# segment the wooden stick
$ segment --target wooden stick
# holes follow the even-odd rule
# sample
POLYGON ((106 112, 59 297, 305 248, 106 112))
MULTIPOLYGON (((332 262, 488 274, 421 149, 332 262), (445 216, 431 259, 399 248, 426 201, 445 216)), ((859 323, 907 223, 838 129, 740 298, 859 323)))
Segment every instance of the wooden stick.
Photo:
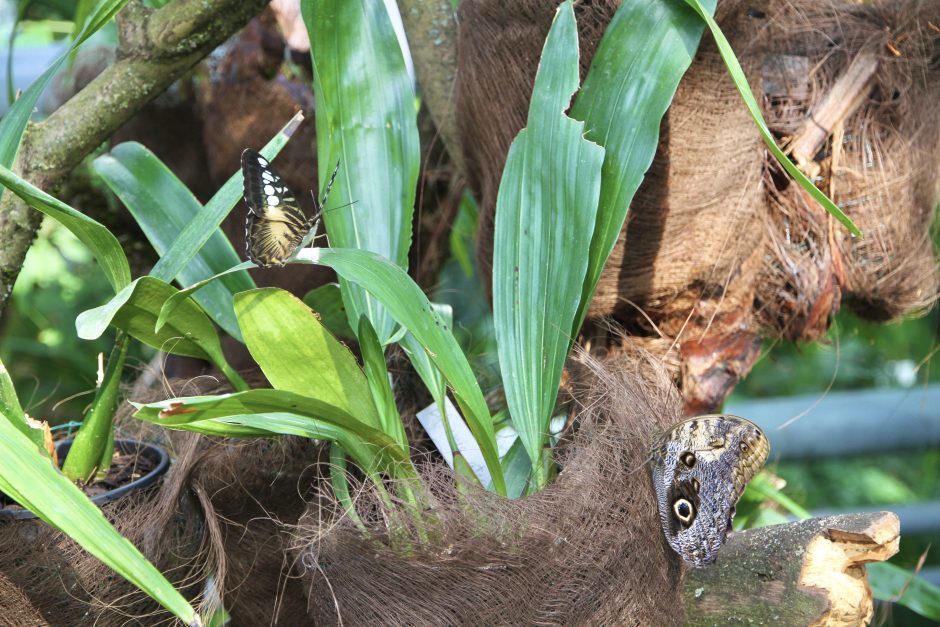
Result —
POLYGON ((813 169, 813 159, 838 123, 847 119, 859 108, 870 91, 879 62, 878 56, 871 52, 860 52, 853 60, 843 75, 838 78, 828 93, 817 105, 790 142, 790 153, 801 169, 808 173, 807 168, 813 169))
POLYGON ((715 565, 704 569, 689 569, 684 586, 685 625, 814 625, 837 627, 867 624, 872 618, 873 604, 864 564, 888 559, 898 551, 900 526, 898 517, 890 511, 841 515, 761 528, 733 534, 721 551, 715 565))

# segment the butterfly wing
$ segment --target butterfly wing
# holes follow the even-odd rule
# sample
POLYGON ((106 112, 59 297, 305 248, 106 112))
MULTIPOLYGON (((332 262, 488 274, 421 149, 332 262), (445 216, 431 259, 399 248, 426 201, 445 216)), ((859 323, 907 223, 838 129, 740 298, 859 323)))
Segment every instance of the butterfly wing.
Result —
POLYGON ((714 562, 731 526, 736 504, 747 484, 765 463, 769 452, 769 442, 759 428, 745 419, 729 415, 710 415, 691 418, 680 423, 654 442, 651 457, 651 474, 658 503, 663 531, 670 546, 692 567, 702 567, 714 562))
POLYGON ((246 224, 246 248, 249 259, 258 265, 264 267, 284 264, 297 248, 313 225, 301 209, 294 195, 264 157, 254 150, 246 149, 242 154, 241 160, 244 183, 244 197, 249 209, 246 224))

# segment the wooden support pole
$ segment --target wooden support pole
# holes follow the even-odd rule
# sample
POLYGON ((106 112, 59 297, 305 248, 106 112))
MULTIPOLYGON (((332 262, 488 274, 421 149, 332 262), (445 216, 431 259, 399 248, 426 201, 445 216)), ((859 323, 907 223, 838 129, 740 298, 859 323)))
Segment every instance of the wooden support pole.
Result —
POLYGON ((898 517, 890 511, 841 515, 766 527, 733 534, 721 551, 715 565, 704 569, 689 570, 684 585, 685 624, 689 626, 733 625, 775 626, 804 625, 835 627, 846 627, 868 624, 874 609, 864 564, 889 559, 898 550, 900 529, 898 517))

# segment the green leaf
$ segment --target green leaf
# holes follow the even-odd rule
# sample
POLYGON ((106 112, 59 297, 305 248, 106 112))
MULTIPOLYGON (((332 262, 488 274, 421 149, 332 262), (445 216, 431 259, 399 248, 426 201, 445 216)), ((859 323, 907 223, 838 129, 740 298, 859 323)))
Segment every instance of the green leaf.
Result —
POLYGON ((257 266, 252 261, 244 261, 234 266, 195 283, 185 288, 174 294, 164 302, 161 308, 155 324, 155 331, 160 331, 166 322, 172 315, 181 302, 188 299, 199 291, 225 276, 233 273, 237 273, 257 266))
POLYGON ((42 430, 31 427, 26 420, 25 412, 21 406, 10 376, 4 364, 0 360, 0 415, 13 426, 32 441, 37 450, 44 451, 44 434, 42 430))
POLYGON ((571 0, 560 5, 546 41, 533 90, 527 125, 517 136, 509 150, 496 202, 493 277, 494 318, 500 367, 512 421, 535 468, 540 468, 542 453, 555 403, 585 277, 600 188, 604 149, 583 138, 584 124, 563 115, 578 85, 578 38, 571 0))
POLYGON ((496 447, 492 420, 482 392, 464 355, 450 329, 418 286, 399 266, 376 254, 356 249, 315 248, 302 251, 296 260, 301 263, 312 263, 331 267, 344 279, 357 283, 383 305, 391 316, 414 336, 421 350, 425 351, 450 386, 463 415, 480 448, 487 466, 491 473, 494 490, 505 496, 505 487, 496 447))
MULTIPOLYGON (((605 32, 571 112, 572 118, 585 121, 586 137, 606 149, 597 219, 590 250, 588 268, 576 320, 571 330, 572 337, 576 336, 585 317, 599 278, 622 229, 630 203, 653 159, 658 143, 661 120, 672 100, 680 80, 692 62, 704 29, 700 20, 682 3, 659 0, 624 0, 605 32)), ((712 12, 717 0, 707 0, 706 4, 712 12)))
POLYGON ((862 237, 862 233, 850 218, 807 178, 790 160, 777 145, 760 112, 760 108, 751 92, 747 79, 729 43, 708 11, 705 10, 699 0, 685 0, 707 25, 712 34, 731 77, 767 146, 787 172, 823 207, 857 237, 862 237))
POLYGON ((363 315, 360 319, 357 337, 358 337, 367 381, 372 394, 374 406, 378 411, 381 429, 395 440, 404 449, 408 449, 408 441, 389 380, 389 375, 386 364, 384 348, 380 345, 375 332, 367 317, 363 315))
POLYGON ((764 472, 760 472, 747 484, 746 491, 756 495, 758 500, 762 501, 768 499, 775 503, 791 514, 801 519, 808 519, 812 517, 811 513, 806 509, 798 504, 789 497, 781 492, 778 488, 774 487, 764 472))
POLYGON ((509 498, 519 498, 525 494, 532 472, 532 465, 521 439, 517 437, 502 460, 508 491, 509 498))
POLYGON ((248 349, 274 388, 300 394, 335 406, 374 428, 381 428, 380 419, 373 402, 366 376, 347 347, 334 338, 307 306, 292 294, 276 288, 262 288, 235 295, 235 308, 248 349))
POLYGON ((334 443, 330 448, 330 479, 334 494, 339 501, 343 506, 347 514, 361 532, 367 533, 367 529, 363 523, 357 512, 349 491, 349 487, 348 478, 346 472, 346 455, 342 448, 334 443))
POLYGON ((66 51, 61 54, 53 63, 13 104, 0 121, 0 166, 6 169, 12 167, 28 122, 39 98, 54 76, 70 56, 72 52, 105 24, 126 4, 127 0, 102 0, 95 10, 87 19, 85 26, 66 51))
MULTIPOLYGON (((243 178, 240 169, 225 183, 201 211, 194 215, 171 246, 162 256, 151 272, 152 276, 168 278, 178 276, 214 234, 219 226, 235 205, 243 196, 243 178)), ((279 132, 260 152, 267 160, 272 160, 280 151, 303 120, 303 113, 298 111, 279 132)))
POLYGON ((465 190, 462 196, 458 211, 451 228, 449 236, 450 251, 462 270, 465 276, 469 278, 474 275, 474 265, 473 258, 475 254, 474 247, 479 220, 478 209, 475 200, 469 190, 465 190))
POLYGON ((867 565, 870 586, 876 599, 898 603, 931 620, 940 622, 940 587, 930 583, 912 572, 890 563, 881 562, 867 565))
MULTIPOLYGON (((94 159, 93 168, 129 210, 158 254, 164 255, 186 227, 203 208, 201 204, 184 184, 150 150, 135 142, 126 142, 117 146, 109 153, 94 159)), ((232 337, 242 340, 233 309, 233 295, 238 292, 252 289, 256 286, 245 270, 227 275, 220 281, 207 286, 194 297, 210 317, 232 337)), ((241 260, 224 234, 216 227, 205 244, 177 276, 162 276, 157 273, 150 273, 154 277, 167 282, 177 279, 181 285, 187 286, 238 264, 241 260)))
POLYGON ((7 421, 0 420, 0 490, 31 511, 44 521, 68 535, 87 551, 146 593, 185 623, 192 625, 196 620, 195 611, 161 574, 135 547, 112 527, 99 509, 70 481, 53 467, 49 459, 41 454, 30 440, 7 421))
POLYGON ((102 269, 115 292, 121 291, 130 281, 130 269, 125 255, 117 239, 107 228, 22 179, 0 164, 0 184, 12 191, 31 207, 55 219, 70 231, 89 248, 102 269))
POLYGON ((330 283, 318 287, 308 292, 303 298, 304 303, 317 312, 323 325, 334 335, 349 338, 357 337, 349 325, 339 285, 335 283, 330 283))
MULTIPOLYGON (((413 476, 414 472, 407 454, 387 435, 357 419, 342 409, 331 404, 283 390, 256 389, 232 394, 209 397, 178 398, 145 405, 135 405, 140 410, 135 414, 139 419, 166 427, 198 431, 207 422, 215 422, 217 429, 227 424, 275 435, 296 435, 335 442, 341 446, 366 473, 377 471, 386 472, 396 477, 413 476)), ((225 433, 221 428, 215 434, 225 433)))
MULTIPOLYGON (((365 249, 379 254, 406 268, 420 155, 414 92, 388 12, 381 1, 302 0, 301 11, 310 36, 317 112, 316 119, 318 163, 331 165, 339 161, 341 169, 327 204, 333 210, 353 202, 349 208, 324 212, 324 218, 332 246, 365 249)), ((369 294, 341 280, 350 328, 356 328, 360 315, 367 314, 382 344, 386 345, 392 331, 392 322, 369 294)), ((319 167, 320 190, 331 172, 331 168, 319 167)))
POLYGON ((178 292, 176 288, 158 279, 144 276, 135 280, 104 305, 83 312, 76 318, 76 326, 79 337, 89 340, 96 339, 102 335, 108 326, 112 325, 151 347, 170 353, 208 360, 221 370, 237 389, 247 389, 247 385, 228 365, 224 358, 216 328, 198 305, 191 300, 183 300, 165 326, 158 331, 154 330, 157 317, 165 301, 178 292))

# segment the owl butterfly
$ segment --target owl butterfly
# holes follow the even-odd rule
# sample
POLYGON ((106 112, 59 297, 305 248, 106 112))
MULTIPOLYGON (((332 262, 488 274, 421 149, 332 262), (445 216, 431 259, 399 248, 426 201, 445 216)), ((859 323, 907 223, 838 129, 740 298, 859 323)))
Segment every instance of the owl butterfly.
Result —
POLYGON ((655 440, 652 447, 650 466, 663 530, 670 545, 689 565, 700 568, 714 562, 732 524, 736 503, 748 483, 765 463, 769 453, 769 442, 760 429, 748 420, 730 415, 706 415, 685 420, 655 440))
POLYGON ((314 214, 307 218, 292 193, 266 159, 255 150, 247 149, 242 152, 241 161, 244 183, 244 197, 249 209, 246 222, 246 249, 248 258, 260 267, 283 266, 296 251, 306 245, 315 232, 339 167, 338 163, 322 195, 314 214))

